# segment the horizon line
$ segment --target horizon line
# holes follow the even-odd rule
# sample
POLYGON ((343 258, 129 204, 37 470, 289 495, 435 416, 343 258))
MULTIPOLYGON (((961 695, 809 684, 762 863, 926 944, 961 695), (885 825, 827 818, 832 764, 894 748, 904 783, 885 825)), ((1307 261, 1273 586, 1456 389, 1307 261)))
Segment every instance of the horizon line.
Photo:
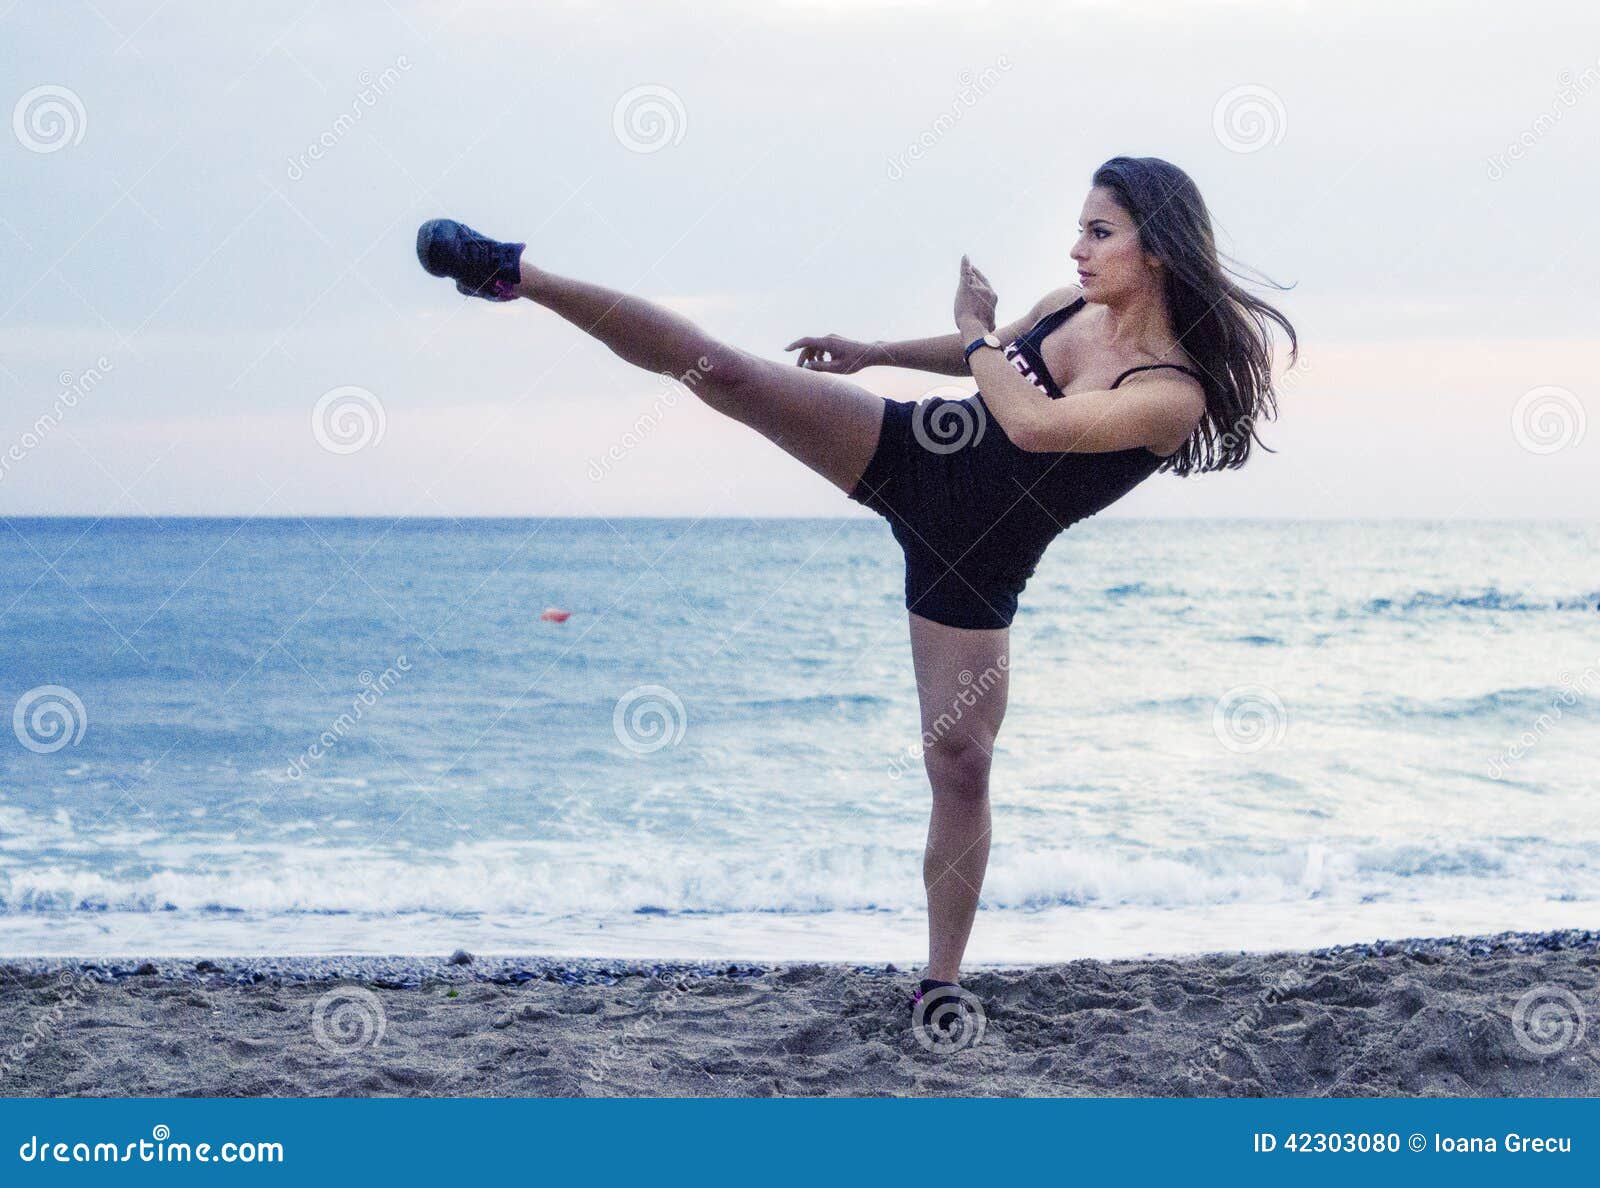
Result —
MULTIPOLYGON (((294 513, 267 515, 230 513, 96 514, 71 512, 0 512, 0 521, 43 520, 143 521, 196 520, 284 522, 319 520, 454 522, 557 520, 605 522, 628 521, 857 521, 868 524, 882 519, 873 515, 656 515, 628 513, 611 516, 527 513, 505 514, 481 513, 412 515, 408 513, 294 513)), ((1497 524, 1600 524, 1600 516, 1582 517, 1528 516, 1488 517, 1390 516, 1355 517, 1303 516, 1168 515, 1087 517, 1101 523, 1163 523, 1229 522, 1248 523, 1434 523, 1447 522, 1497 524)))

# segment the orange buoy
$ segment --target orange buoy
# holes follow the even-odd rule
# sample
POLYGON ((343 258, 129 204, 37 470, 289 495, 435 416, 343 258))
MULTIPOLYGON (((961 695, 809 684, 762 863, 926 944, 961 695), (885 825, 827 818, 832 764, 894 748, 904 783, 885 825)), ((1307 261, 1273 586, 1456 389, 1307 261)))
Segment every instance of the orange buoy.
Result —
POLYGON ((553 607, 547 607, 542 613, 540 617, 542 621, 561 623, 566 621, 570 617, 570 612, 553 607))

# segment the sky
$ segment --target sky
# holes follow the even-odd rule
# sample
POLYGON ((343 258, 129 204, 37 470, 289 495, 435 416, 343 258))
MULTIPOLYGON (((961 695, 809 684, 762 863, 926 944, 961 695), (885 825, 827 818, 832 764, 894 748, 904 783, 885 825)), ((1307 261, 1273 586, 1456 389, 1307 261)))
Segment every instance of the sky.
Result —
MULTIPOLYGON (((869 516, 760 436, 628 365, 545 309, 469 301, 416 266, 416 225, 442 215, 521 241, 540 265, 664 302, 726 341, 775 359, 801 334, 907 339, 949 333, 958 261, 965 252, 994 282, 1005 322, 1075 275, 1068 254, 1093 169, 1112 155, 1163 156, 1195 178, 1228 255, 1290 289, 1254 288, 1291 317, 1302 341, 1301 366, 1280 379, 1281 415, 1246 468, 1190 478, 1157 475, 1103 516, 1593 518, 1600 457, 1600 241, 1593 232, 1600 103, 1600 13, 1588 2, 1504 5, 1408 3, 946 3, 777 0, 771 3, 236 3, 232 1, 0 3, 0 332, 0 515, 869 516)), ((874 367, 850 380, 898 400, 949 389, 953 378, 874 367)))

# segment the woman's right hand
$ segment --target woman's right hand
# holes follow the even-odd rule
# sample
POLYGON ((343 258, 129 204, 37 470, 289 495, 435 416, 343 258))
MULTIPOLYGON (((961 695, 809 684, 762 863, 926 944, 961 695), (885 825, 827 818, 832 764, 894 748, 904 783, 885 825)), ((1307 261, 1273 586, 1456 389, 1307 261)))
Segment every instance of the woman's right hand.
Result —
POLYGON ((800 338, 788 345, 785 350, 800 350, 796 365, 809 370, 836 374, 851 374, 877 362, 872 356, 877 344, 860 342, 832 334, 823 336, 800 338))

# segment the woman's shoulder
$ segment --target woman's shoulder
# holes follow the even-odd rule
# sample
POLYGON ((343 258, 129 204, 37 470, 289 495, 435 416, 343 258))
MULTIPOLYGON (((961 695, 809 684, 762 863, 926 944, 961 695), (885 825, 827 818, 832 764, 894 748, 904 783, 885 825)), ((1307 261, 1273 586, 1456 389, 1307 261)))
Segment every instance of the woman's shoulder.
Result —
POLYGON ((1074 304, 1083 297, 1082 287, 1074 284, 1055 289, 1048 293, 1035 305, 1033 313, 1037 322, 1074 304))

